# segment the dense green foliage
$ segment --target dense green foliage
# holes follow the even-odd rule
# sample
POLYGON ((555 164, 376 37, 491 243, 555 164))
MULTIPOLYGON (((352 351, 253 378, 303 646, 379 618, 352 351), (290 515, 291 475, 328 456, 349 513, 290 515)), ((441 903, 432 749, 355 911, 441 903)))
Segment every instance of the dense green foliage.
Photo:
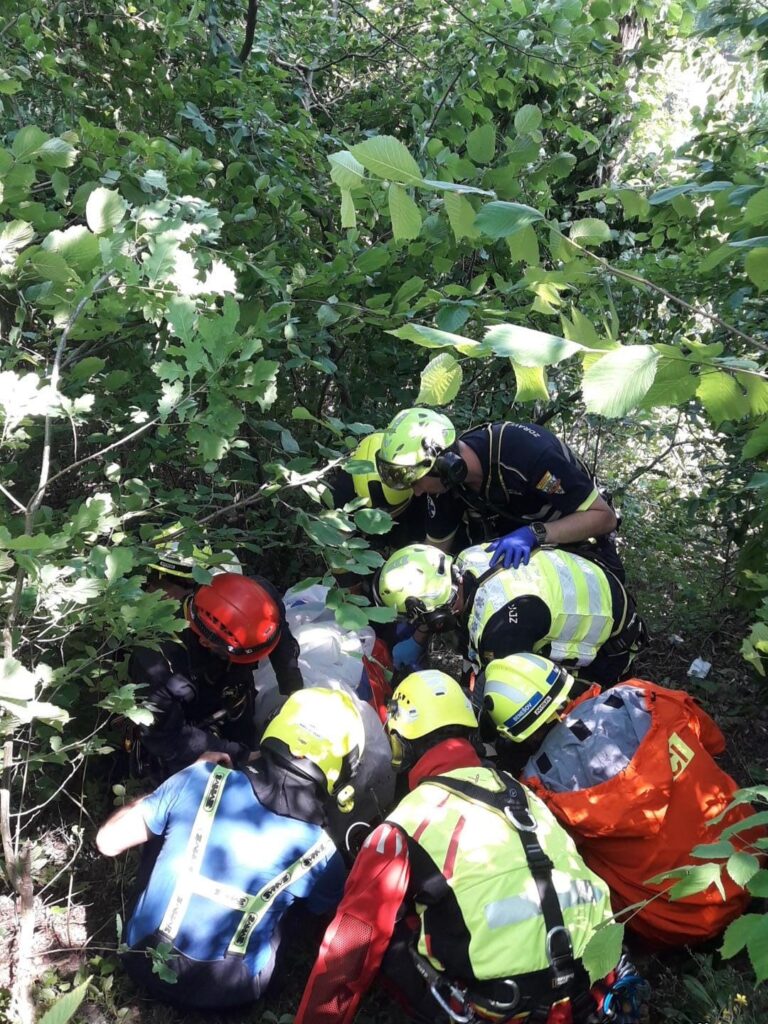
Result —
MULTIPOLYGON (((122 653, 138 639, 148 644, 181 629, 175 606, 142 588, 158 528, 181 519, 181 544, 231 548, 284 585, 341 566, 364 575, 381 562, 364 537, 388 530, 386 514, 330 508, 321 475, 399 408, 417 402, 445 405, 459 426, 505 416, 548 422, 593 460, 624 506, 629 568, 653 626, 694 636, 732 615, 749 668, 764 676, 768 641, 768 390, 765 292, 768 288, 768 116, 763 93, 768 15, 759 3, 483 0, 467 5, 416 0, 400 5, 308 1, 160 0, 144 9, 123 0, 69 3, 5 0, 0 95, 0 586, 4 647, 0 668, 0 724, 24 770, 14 774, 11 798, 16 809, 47 807, 60 791, 103 791, 104 764, 119 741, 114 715, 142 721, 122 653), (682 141, 675 141, 667 77, 694 73, 697 91, 682 141)), ((759 977, 768 974, 765 918, 738 923, 726 942, 727 954, 747 946, 759 977)), ((17 817, 14 859, 35 842, 34 881, 51 881, 40 816, 17 817)), ((378 613, 344 590, 334 592, 337 617, 352 627, 378 613)), ((756 862, 733 867, 762 895, 766 874, 756 862)), ((5 865, 14 885, 24 866, 5 865)))

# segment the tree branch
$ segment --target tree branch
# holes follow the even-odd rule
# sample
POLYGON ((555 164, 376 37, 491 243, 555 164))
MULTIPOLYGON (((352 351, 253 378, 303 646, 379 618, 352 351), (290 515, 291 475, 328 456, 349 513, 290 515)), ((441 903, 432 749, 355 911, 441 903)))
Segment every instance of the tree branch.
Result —
POLYGON ((591 252, 566 236, 556 227, 551 222, 547 222, 557 235, 562 238, 569 244, 598 264, 605 270, 619 278, 655 292, 664 296, 670 301, 692 313, 705 318, 717 324, 722 329, 764 352, 768 353, 768 343, 763 342, 733 326, 717 315, 708 311, 702 307, 693 305, 682 299, 661 286, 639 275, 618 268, 603 258, 591 252))
MULTIPOLYGON (((24 533, 31 536, 35 514, 41 503, 49 483, 51 444, 51 415, 47 414, 45 418, 43 448, 38 486, 24 510, 25 516, 24 533)), ((97 292, 100 287, 109 278, 109 273, 104 273, 94 281, 88 293, 82 297, 75 307, 60 337, 55 351, 50 380, 50 385, 53 392, 58 390, 62 358, 70 332, 88 302, 97 292)), ((5 657, 11 657, 13 649, 12 635, 19 613, 26 571, 19 565, 17 572, 11 604, 3 631, 3 644, 5 657)))
POLYGON ((439 102, 436 108, 432 118, 425 132, 425 137, 430 135, 438 117, 449 96, 459 79, 462 73, 465 69, 464 66, 460 66, 456 74, 449 84, 445 92, 439 102))
POLYGON ((241 64, 245 63, 252 49, 253 45, 258 9, 258 0, 248 0, 248 7, 246 19, 245 38, 238 58, 241 64))
POLYGON ((428 69, 429 65, 424 62, 410 49, 402 43, 394 36, 390 35, 377 27, 374 23, 349 0, 340 0, 344 5, 349 8, 375 32, 406 53, 422 68, 428 69))

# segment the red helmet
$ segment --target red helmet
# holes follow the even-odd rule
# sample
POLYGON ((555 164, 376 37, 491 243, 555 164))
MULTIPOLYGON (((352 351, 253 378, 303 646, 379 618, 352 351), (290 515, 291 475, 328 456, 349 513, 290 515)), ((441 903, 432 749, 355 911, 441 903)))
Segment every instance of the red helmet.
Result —
POLYGON ((192 630, 217 652, 235 664, 253 664, 270 653, 280 640, 281 610, 276 600, 256 581, 233 572, 224 572, 215 576, 209 585, 201 586, 187 603, 185 611, 192 630))

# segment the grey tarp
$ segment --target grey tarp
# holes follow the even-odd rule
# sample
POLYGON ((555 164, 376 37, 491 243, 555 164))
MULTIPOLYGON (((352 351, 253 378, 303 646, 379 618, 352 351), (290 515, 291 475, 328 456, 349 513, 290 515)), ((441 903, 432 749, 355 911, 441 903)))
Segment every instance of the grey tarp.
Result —
POLYGON ((555 793, 568 792, 589 788, 611 779, 627 767, 651 726, 651 715, 647 709, 644 692, 629 685, 618 685, 599 695, 581 703, 560 723, 549 732, 535 756, 530 758, 524 769, 524 776, 539 776, 544 786, 555 793))

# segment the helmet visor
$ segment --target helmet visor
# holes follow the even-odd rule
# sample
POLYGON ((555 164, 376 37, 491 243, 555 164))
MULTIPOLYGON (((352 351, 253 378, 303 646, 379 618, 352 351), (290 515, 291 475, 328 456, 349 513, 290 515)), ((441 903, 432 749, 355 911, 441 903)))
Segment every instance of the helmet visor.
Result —
POLYGON ((377 471, 383 484, 396 490, 401 490, 409 487, 428 473, 432 466, 434 459, 426 458, 414 465, 403 465, 384 460, 378 452, 376 458, 377 471))

